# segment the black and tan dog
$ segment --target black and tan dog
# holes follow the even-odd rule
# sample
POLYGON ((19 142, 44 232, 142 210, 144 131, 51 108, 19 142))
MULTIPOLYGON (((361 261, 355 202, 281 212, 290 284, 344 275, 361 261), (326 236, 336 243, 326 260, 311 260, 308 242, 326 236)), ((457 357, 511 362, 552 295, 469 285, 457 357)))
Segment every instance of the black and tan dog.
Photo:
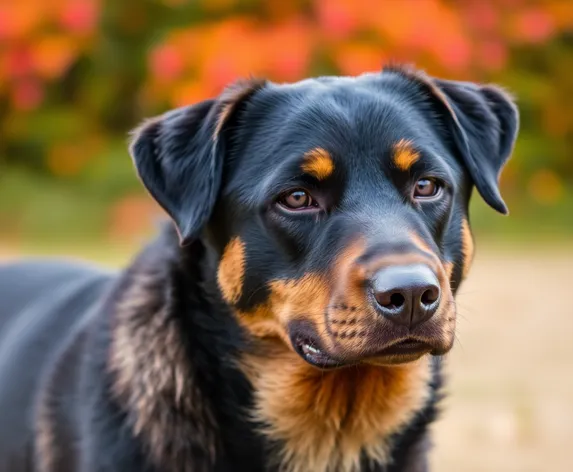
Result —
POLYGON ((45 261, 20 262, 0 268, 0 456, 6 470, 109 472, 285 471, 290 472, 427 471, 428 426, 435 418, 440 392, 440 357, 452 348, 456 316, 454 294, 470 265, 473 245, 468 223, 468 202, 474 185, 489 205, 503 213, 507 212, 498 190, 498 176, 513 147, 518 124, 518 113, 508 96, 496 87, 435 79, 411 68, 392 66, 382 72, 355 77, 322 77, 288 85, 250 80, 233 85, 218 98, 172 111, 146 123, 135 133, 131 152, 142 183, 173 220, 124 272, 113 274, 77 264, 45 261))

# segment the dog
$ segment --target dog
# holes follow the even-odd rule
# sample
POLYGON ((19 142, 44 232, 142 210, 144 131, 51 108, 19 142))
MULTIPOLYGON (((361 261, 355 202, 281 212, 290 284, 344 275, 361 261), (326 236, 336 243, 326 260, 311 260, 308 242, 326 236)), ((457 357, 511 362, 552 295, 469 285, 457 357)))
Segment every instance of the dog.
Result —
POLYGON ((0 272, 0 458, 10 472, 161 472, 283 471, 288 472, 420 472, 429 470, 430 424, 437 418, 442 391, 441 359, 453 346, 456 318, 455 293, 470 268, 474 248, 467 209, 473 187, 495 211, 508 213, 498 187, 498 177, 513 148, 518 128, 518 112, 512 98, 499 87, 434 78, 411 66, 391 65, 378 72, 352 77, 319 77, 285 85, 251 78, 233 83, 219 97, 173 110, 145 122, 133 134, 130 151, 139 179, 169 218, 156 237, 119 274, 75 261, 31 260, 5 264, 0 272))

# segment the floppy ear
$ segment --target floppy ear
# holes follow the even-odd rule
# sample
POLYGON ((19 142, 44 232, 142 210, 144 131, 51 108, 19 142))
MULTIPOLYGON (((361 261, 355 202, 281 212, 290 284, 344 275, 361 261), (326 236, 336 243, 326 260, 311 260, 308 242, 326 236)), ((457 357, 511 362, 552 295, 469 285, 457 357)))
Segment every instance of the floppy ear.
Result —
POLYGON ((225 150, 224 130, 244 101, 265 85, 264 81, 251 80, 238 82, 227 88, 219 98, 206 100, 197 104, 176 109, 145 122, 133 132, 130 152, 139 177, 150 194, 174 221, 179 234, 181 245, 187 244, 195 239, 210 217, 218 195, 222 176, 225 150))
POLYGON ((444 94, 439 97, 451 116, 454 138, 477 189, 487 203, 501 213, 507 215, 508 211, 499 191, 499 177, 502 169, 512 152, 516 138, 519 124, 518 111, 510 96, 501 89, 492 85, 481 86, 470 82, 458 82, 436 79, 435 83, 444 94))
POLYGON ((492 85, 480 85, 469 82, 459 82, 432 78, 423 72, 407 66, 389 66, 384 69, 396 72, 420 84, 441 108, 450 126, 454 141, 479 193, 488 204, 501 213, 507 214, 508 210, 500 194, 499 187, 499 177, 502 169, 513 149, 519 124, 518 110, 511 97, 500 88, 492 85))

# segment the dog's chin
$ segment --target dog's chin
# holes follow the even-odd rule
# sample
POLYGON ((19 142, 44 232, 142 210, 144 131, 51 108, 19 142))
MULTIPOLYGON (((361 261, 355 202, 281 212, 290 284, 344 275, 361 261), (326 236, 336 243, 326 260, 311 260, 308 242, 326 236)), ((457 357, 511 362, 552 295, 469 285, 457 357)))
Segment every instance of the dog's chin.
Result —
POLYGON ((434 348, 427 343, 415 339, 407 338, 393 343, 370 356, 365 359, 365 363, 376 365, 391 365, 404 364, 416 361, 425 355, 433 352, 434 348))

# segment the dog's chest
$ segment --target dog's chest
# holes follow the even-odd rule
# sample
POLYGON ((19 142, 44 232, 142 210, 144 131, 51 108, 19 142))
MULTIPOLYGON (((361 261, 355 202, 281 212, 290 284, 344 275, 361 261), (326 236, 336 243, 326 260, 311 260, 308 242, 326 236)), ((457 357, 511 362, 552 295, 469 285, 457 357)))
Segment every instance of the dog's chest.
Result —
POLYGON ((385 463, 388 458, 390 436, 399 431, 411 421, 427 400, 430 371, 428 359, 424 359, 409 365, 386 367, 362 366, 327 372, 318 371, 291 355, 285 353, 285 359, 275 355, 268 358, 245 358, 245 370, 254 388, 254 406, 250 416, 260 425, 259 430, 273 446, 268 465, 277 467, 280 471, 297 472, 359 472, 361 457, 365 456, 374 462, 385 463))

